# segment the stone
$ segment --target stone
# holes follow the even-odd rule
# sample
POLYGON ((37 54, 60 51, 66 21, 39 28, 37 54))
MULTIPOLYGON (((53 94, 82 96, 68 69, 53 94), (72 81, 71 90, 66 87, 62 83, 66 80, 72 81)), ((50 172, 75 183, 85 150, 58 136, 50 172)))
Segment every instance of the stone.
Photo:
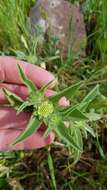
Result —
POLYGON ((33 32, 36 30, 37 26, 40 26, 42 28, 44 36, 48 35, 50 31, 55 37, 57 37, 59 40, 58 47, 61 53, 64 56, 64 58, 67 53, 69 47, 71 47, 73 52, 80 55, 81 56, 85 56, 86 36, 85 26, 84 21, 83 15, 79 6, 74 5, 67 1, 63 0, 38 0, 36 4, 33 8, 31 8, 29 16, 32 30, 33 32))

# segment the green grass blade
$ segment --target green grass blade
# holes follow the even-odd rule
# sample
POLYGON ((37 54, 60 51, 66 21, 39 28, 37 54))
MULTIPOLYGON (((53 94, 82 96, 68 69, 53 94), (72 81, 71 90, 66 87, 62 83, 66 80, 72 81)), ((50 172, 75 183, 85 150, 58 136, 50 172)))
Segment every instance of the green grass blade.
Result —
POLYGON ((41 124, 41 122, 35 117, 31 117, 31 118, 25 130, 18 136, 13 144, 14 145, 26 139, 38 130, 41 124))
POLYGON ((53 190, 57 190, 56 180, 55 177, 55 173, 54 169, 53 160, 51 155, 49 151, 48 156, 48 164, 51 178, 52 182, 53 190))

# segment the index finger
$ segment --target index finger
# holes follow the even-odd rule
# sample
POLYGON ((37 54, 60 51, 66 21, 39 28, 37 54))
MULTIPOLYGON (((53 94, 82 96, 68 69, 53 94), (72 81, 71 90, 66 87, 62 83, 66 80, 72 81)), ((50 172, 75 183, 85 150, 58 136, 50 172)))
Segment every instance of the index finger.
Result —
MULTIPOLYGON (((40 87, 47 84, 55 79, 53 75, 49 72, 43 69, 38 66, 22 61, 16 59, 16 58, 5 56, 0 56, 0 81, 3 82, 15 84, 22 84, 22 82, 19 75, 17 65, 18 63, 21 66, 25 73, 28 78, 34 82, 37 87, 40 87)), ((52 82, 54 83, 50 86, 52 87, 54 86, 56 82, 52 82)))

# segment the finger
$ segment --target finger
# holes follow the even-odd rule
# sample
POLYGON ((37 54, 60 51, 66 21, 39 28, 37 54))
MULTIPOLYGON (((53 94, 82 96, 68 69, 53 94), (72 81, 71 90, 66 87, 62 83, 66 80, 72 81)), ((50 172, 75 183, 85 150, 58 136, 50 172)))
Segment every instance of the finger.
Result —
POLYGON ((15 129, 20 129, 18 130, 25 128, 25 127, 27 124, 30 118, 31 114, 27 112, 26 113, 24 112, 20 113, 22 114, 16 115, 16 111, 14 109, 10 108, 4 108, 0 107, 0 130, 3 129, 10 129, 8 128, 15 129))
POLYGON ((40 130, 36 133, 34 134, 24 141, 19 143, 20 144, 12 145, 12 144, 16 138, 16 137, 20 135, 21 131, 17 130, 14 130, 9 129, 5 130, 0 130, 0 151, 18 150, 22 150, 26 149, 26 150, 30 149, 41 148, 52 143, 54 139, 54 133, 51 133, 48 137, 47 139, 43 138, 43 131, 40 131, 40 130))
POLYGON ((43 134, 46 128, 46 126, 42 125, 38 131, 38 132, 34 134, 24 141, 20 143, 15 146, 9 145, 13 143, 16 138, 23 130, 26 126, 30 118, 30 114, 28 113, 21 113, 20 115, 16 116, 16 111, 10 108, 5 108, 1 109, 0 107, 0 150, 6 150, 23 149, 28 149, 39 148, 45 146, 53 141, 54 137, 54 135, 53 133, 49 135, 50 136, 46 139, 43 138, 43 134))
MULTIPOLYGON (((52 74, 45 70, 35 65, 22 61, 20 61, 14 58, 6 56, 0 56, 0 81, 3 82, 18 84, 22 84, 22 82, 19 75, 17 65, 18 64, 22 67, 24 71, 28 78, 34 82, 37 87, 40 87, 48 83, 53 80, 54 80, 54 76, 52 74)), ((56 84, 56 80, 55 83, 54 81, 51 87, 52 87, 56 84)))
MULTIPOLYGON (((15 130, 19 130, 19 131, 24 129, 28 123, 31 116, 31 113, 29 112, 23 112, 17 115, 16 116, 16 111, 14 109, 10 108, 2 108, 1 106, 0 111, 0 131, 3 130, 10 129, 15 130)), ((46 129, 46 126, 43 124, 42 123, 40 130, 43 131, 46 129)))

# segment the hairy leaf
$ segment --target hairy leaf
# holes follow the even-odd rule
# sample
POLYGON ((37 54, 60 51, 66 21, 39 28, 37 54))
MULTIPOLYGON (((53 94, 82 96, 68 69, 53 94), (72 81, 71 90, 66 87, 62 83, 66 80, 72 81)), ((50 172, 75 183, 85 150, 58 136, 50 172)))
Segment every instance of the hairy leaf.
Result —
POLYGON ((60 109, 61 114, 64 116, 65 116, 71 112, 73 110, 79 107, 79 104, 75 104, 77 105, 72 105, 74 106, 70 105, 69 107, 66 107, 62 109, 60 109))
POLYGON ((73 106, 69 106, 69 107, 64 109, 64 110, 61 111, 62 116, 65 117, 72 117, 78 120, 78 119, 83 120, 88 120, 88 118, 83 112, 78 109, 79 105, 80 104, 77 104, 73 106))
POLYGON ((77 163, 80 158, 83 151, 83 141, 81 132, 78 126, 77 128, 74 124, 74 126, 71 125, 70 127, 71 133, 73 137, 73 140, 76 141, 77 145, 80 147, 81 151, 79 150, 75 150, 74 148, 73 152, 74 158, 74 163, 77 163))
POLYGON ((18 96, 14 93, 4 88, 2 89, 5 95, 11 106, 14 106, 15 109, 18 109, 21 105, 23 102, 23 100, 18 96))
POLYGON ((18 67, 21 78, 23 82, 27 87, 29 92, 29 94, 32 98, 34 96, 37 90, 36 86, 35 85, 32 81, 28 79, 23 71, 23 70, 20 66, 19 64, 17 65, 18 67))
POLYGON ((43 138, 47 138, 52 131, 54 130, 55 126, 53 125, 48 125, 46 130, 43 136, 45 137, 43 138))
POLYGON ((84 99, 82 101, 80 105, 80 109, 86 109, 91 102, 99 95, 99 85, 96 85, 94 89, 90 90, 92 91, 87 94, 89 95, 86 95, 84 99), (86 103, 86 105, 83 104, 86 103))
POLYGON ((101 119, 101 114, 93 113, 87 113, 86 115, 89 119, 91 121, 97 121, 101 119))
POLYGON ((93 128, 88 125, 85 125, 85 130, 90 133, 93 137, 96 137, 95 133, 93 129, 93 128))
POLYGON ((81 152, 81 149, 77 144, 73 138, 71 134, 70 136, 69 129, 64 126, 63 122, 61 122, 58 127, 57 125, 55 129, 54 129, 57 134, 62 140, 63 141, 66 143, 68 143, 66 144, 77 150, 80 150, 81 152))
POLYGON ((16 138, 14 143, 12 144, 14 145, 26 139, 34 133, 39 129, 41 125, 41 121, 40 121, 35 117, 31 117, 31 118, 25 130, 16 138))
POLYGON ((88 117, 83 113, 79 110, 78 109, 74 109, 72 110, 70 111, 72 112, 68 112, 67 116, 70 117, 74 118, 76 120, 88 120, 88 117))
POLYGON ((60 92, 53 96, 49 97, 49 98, 55 105, 57 103, 62 96, 64 96, 69 99, 70 98, 71 98, 76 94, 77 90, 80 90, 78 89, 82 86, 82 82, 79 82, 76 84, 66 88, 60 92))

